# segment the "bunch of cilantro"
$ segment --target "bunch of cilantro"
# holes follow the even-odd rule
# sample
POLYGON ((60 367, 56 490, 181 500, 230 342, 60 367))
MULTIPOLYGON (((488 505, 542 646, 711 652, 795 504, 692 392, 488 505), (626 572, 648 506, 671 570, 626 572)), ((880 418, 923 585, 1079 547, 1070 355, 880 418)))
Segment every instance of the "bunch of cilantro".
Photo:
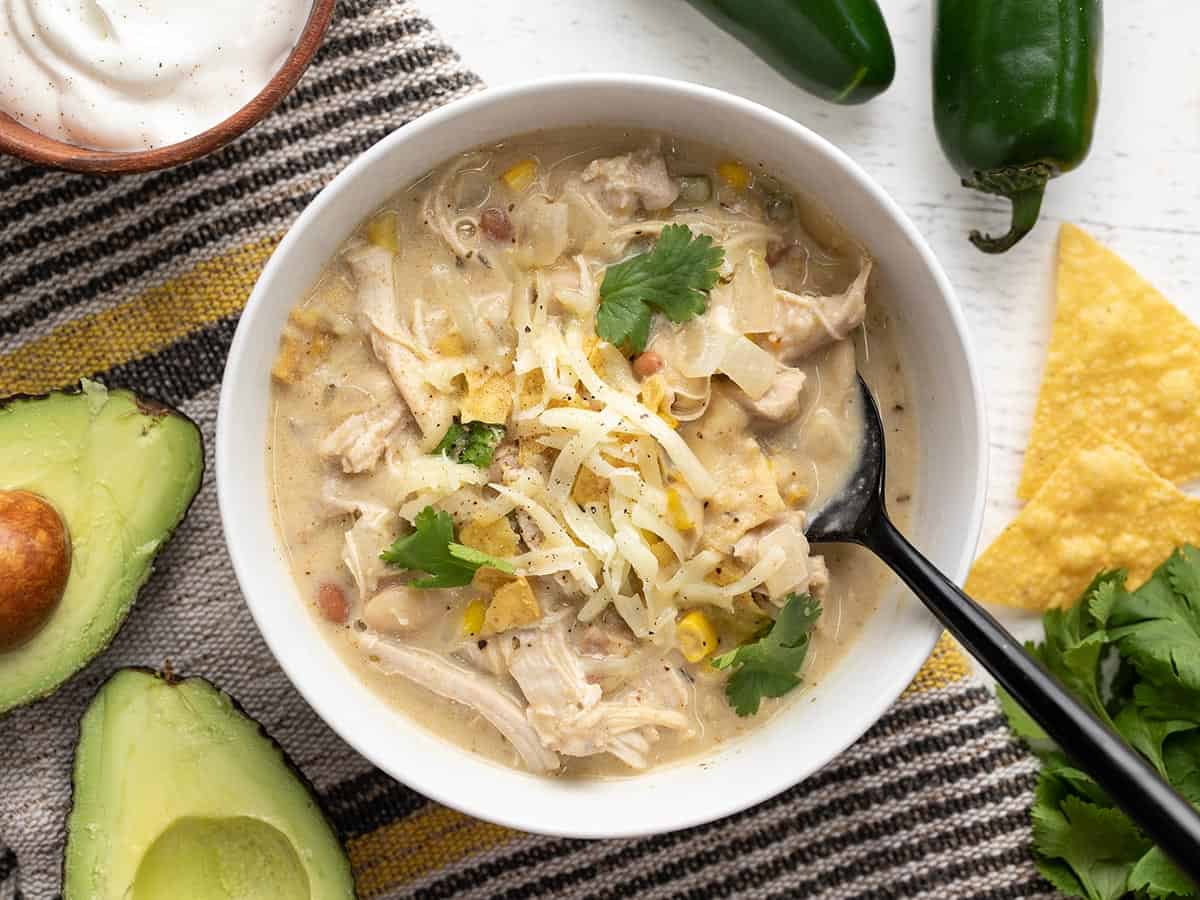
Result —
MULTIPOLYGON (((1044 615, 1045 641, 1029 649, 1101 719, 1112 726, 1194 805, 1200 806, 1200 549, 1187 545, 1175 551, 1138 590, 1127 592, 1125 571, 1100 573, 1071 610, 1051 610, 1044 615)), ((1043 875, 1067 896, 1096 899, 1200 897, 1199 891, 1110 799, 1090 776, 1072 765, 1034 721, 1002 691, 1000 698, 1011 727, 1043 759, 1032 814, 1035 861, 1043 875)))

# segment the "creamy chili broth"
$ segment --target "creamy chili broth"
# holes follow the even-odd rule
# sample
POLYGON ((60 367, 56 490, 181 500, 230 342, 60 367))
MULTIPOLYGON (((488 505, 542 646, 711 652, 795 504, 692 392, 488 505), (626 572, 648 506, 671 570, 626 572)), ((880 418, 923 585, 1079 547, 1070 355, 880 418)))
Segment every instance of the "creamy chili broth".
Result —
POLYGON ((268 461, 277 523, 304 604, 350 668, 394 707, 443 738, 500 763, 540 773, 573 776, 621 776, 703 753, 762 724, 820 679, 861 630, 890 583, 877 563, 857 547, 809 548, 803 537, 805 514, 836 492, 855 462, 862 429, 854 381, 856 366, 873 386, 888 429, 889 504, 903 526, 913 513, 916 425, 892 323, 873 295, 869 252, 814 206, 755 166, 701 145, 647 133, 590 129, 532 134, 455 158, 388 201, 347 241, 291 315, 276 359, 268 461), (597 336, 597 309, 606 268, 653 248, 664 227, 676 223, 711 238, 725 253, 703 314, 680 325, 654 314, 645 352, 621 351, 597 336), (742 718, 732 708, 712 658, 764 634, 790 595, 808 593, 822 604, 798 689, 742 718), (414 588, 425 574, 388 565, 379 557, 428 507, 451 515, 457 541, 512 563, 512 575, 482 566, 467 586, 414 588), (442 438, 473 420, 500 426, 490 463, 473 466, 442 438))

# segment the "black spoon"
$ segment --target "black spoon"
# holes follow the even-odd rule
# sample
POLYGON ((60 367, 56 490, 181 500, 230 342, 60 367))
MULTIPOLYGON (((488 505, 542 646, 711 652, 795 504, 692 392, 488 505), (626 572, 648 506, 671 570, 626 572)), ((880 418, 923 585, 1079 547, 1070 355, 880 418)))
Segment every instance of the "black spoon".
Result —
POLYGON ((805 531, 811 543, 837 542, 857 543, 871 550, 907 584, 916 596, 1081 768, 1089 772, 1107 793, 1186 874, 1200 885, 1200 814, 1137 753, 1105 725, 1092 715, 984 609, 975 603, 909 543, 887 516, 884 499, 885 451, 883 424, 868 386, 858 377, 865 428, 860 463, 845 487, 812 516, 805 531))

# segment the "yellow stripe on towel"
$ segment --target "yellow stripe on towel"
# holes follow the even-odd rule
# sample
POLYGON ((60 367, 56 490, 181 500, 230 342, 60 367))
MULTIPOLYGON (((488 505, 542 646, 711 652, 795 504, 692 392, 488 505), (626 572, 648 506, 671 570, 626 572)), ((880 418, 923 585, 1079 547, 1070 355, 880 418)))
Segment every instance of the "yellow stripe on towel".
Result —
POLYGON ((412 815, 349 841, 347 847, 360 896, 366 898, 380 895, 430 872, 447 867, 477 853, 508 842, 519 836, 519 832, 475 819, 438 804, 431 804, 412 815))
POLYGON ((913 693, 927 691, 945 687, 968 678, 972 672, 971 663, 963 654, 954 640, 948 633, 943 632, 933 651, 902 696, 907 696, 913 693))
POLYGON ((41 338, 0 356, 0 395, 15 393, 40 393, 161 350, 201 328, 242 310, 260 272, 281 237, 275 236, 246 245, 199 264, 187 272, 150 289, 117 306, 67 322, 41 338))

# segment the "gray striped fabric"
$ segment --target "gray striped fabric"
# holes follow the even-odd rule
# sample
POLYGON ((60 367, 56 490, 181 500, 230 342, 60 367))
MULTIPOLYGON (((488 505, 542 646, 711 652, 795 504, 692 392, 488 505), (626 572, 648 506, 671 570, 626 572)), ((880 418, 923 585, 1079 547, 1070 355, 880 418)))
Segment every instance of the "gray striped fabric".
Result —
MULTIPOLYGON (((233 694, 272 733, 316 786, 339 833, 351 849, 363 897, 520 898, 814 897, 1031 898, 1052 895, 1028 860, 1028 814, 1035 762, 1009 737, 991 695, 968 681, 908 695, 858 744, 810 781, 741 816, 684 832, 639 840, 587 842, 518 835, 455 849, 410 838, 406 854, 440 865, 399 866, 388 841, 372 839, 431 813, 428 801, 373 769, 325 727, 294 692, 263 645, 243 604, 224 550, 211 480, 160 562, 156 574, 112 647, 55 696, 0 720, 0 900, 44 900, 58 895, 71 757, 80 715, 97 686, 119 665, 172 663, 177 672, 203 674, 233 694)), ((397 126, 479 84, 411 5, 393 0, 342 0, 325 48, 299 87, 270 118, 222 153, 171 172, 112 180, 52 173, 0 160, 0 358, 67 330, 74 324, 129 303, 147 290, 245 245, 277 235, 348 160, 397 126)), ((179 334, 169 346, 107 368, 102 376, 177 404, 201 425, 211 454, 217 387, 236 316, 225 314, 179 334)))

